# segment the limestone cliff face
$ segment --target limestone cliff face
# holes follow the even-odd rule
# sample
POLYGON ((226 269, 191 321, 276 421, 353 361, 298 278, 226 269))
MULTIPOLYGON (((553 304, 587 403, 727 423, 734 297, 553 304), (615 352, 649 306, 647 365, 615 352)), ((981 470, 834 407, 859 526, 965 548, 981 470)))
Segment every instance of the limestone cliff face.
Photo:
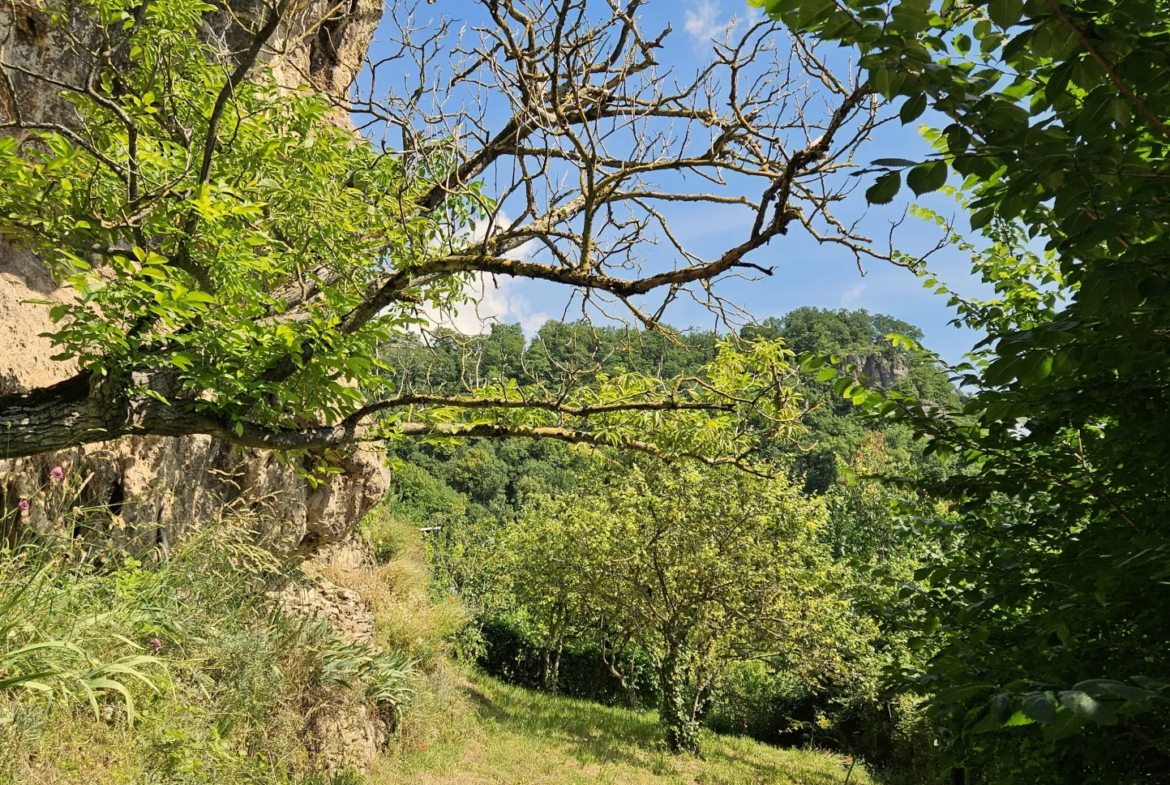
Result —
MULTIPOLYGON (((49 534, 65 507, 108 505, 112 513, 110 536, 130 548, 175 542, 192 525, 232 503, 256 508, 286 547, 309 549, 344 537, 384 493, 388 480, 380 455, 360 451, 349 458, 343 473, 324 486, 310 487, 292 467, 270 453, 241 451, 216 438, 195 436, 186 438, 136 437, 12 461, 0 461, 0 530, 27 527, 49 534), (66 474, 63 481, 52 476, 58 466, 66 474), (21 499, 30 502, 27 511, 21 509, 21 499)), ((23 72, 43 75, 67 84, 85 85, 94 35, 83 23, 55 28, 40 4, 18 0, 0 5, 0 61, 15 67, 10 84, 0 79, 0 116, 6 122, 18 115, 25 122, 73 124, 76 117, 57 89, 23 72)), ((343 99, 359 69, 383 10, 381 0, 312 0, 289 15, 263 57, 272 64, 280 82, 287 87, 310 85, 338 101, 337 123, 347 123, 343 99)), ((37 257, 23 250, 0 243, 0 394, 26 391, 66 379, 77 371, 70 363, 52 360, 53 346, 43 334, 52 330, 47 307, 28 300, 62 301, 70 292, 57 288, 37 257)), ((206 16, 203 33, 227 61, 246 44, 242 24, 252 24, 265 7, 256 0, 230 0, 229 7, 206 16)))
MULTIPOLYGON (((84 87, 92 58, 86 53, 100 49, 95 29, 82 23, 54 25, 45 9, 48 0, 11 0, 0 5, 0 56, 11 69, 11 88, 0 79, 0 105, 6 120, 19 114, 25 122, 71 123, 76 117, 70 105, 59 97, 60 90, 34 75, 46 76, 61 83, 84 87)), ((273 66, 278 81, 287 87, 311 86, 343 104, 350 86, 358 73, 383 11, 383 4, 378 0, 311 0, 295 4, 260 58, 273 66)), ((213 0, 221 9, 204 17, 204 38, 229 62, 249 45, 248 29, 260 27, 268 5, 258 0, 213 0)), ((53 2, 71 9, 73 19, 84 15, 73 9, 73 0, 53 2)))
POLYGON ((883 354, 849 355, 844 357, 845 363, 853 365, 857 368, 858 373, 863 375, 882 389, 888 389, 892 387, 902 378, 908 375, 910 371, 910 364, 908 359, 905 355, 896 352, 883 354))

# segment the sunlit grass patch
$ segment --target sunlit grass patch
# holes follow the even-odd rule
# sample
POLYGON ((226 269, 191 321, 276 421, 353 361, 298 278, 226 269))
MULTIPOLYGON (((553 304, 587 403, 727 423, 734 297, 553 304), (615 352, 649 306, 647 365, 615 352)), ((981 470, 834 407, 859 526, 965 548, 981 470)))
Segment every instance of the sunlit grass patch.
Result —
MULTIPOLYGON (((371 779, 374 784, 415 783, 422 785, 488 785, 492 783, 515 785, 551 785, 555 783, 622 783, 634 785, 841 785, 847 772, 842 756, 813 751, 777 749, 746 738, 703 734, 704 758, 671 755, 665 750, 656 713, 613 708, 512 687, 480 675, 474 675, 462 684, 462 699, 473 711, 463 726, 432 741, 401 745, 395 758, 371 779)), ((858 768, 849 782, 866 785, 872 781, 858 768)))

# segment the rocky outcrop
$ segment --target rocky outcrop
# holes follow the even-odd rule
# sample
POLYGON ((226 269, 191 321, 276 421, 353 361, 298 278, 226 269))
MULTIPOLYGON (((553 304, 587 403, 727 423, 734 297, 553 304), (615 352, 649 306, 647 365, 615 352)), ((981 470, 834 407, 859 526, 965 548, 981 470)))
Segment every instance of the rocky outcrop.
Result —
MULTIPOLYGON (((303 733, 306 745, 315 758, 317 767, 334 775, 351 767, 367 775, 388 742, 394 726, 394 717, 363 698, 353 690, 337 684, 325 684, 313 695, 303 733)), ((375 616, 370 606, 354 591, 336 584, 319 573, 331 563, 346 563, 350 569, 368 567, 371 561, 369 555, 350 542, 324 548, 303 564, 307 581, 290 585, 268 598, 288 616, 327 623, 343 643, 377 649, 374 643, 375 616)))
MULTIPOLYGON (((379 455, 357 451, 343 462, 344 472, 327 483, 311 487, 296 466, 268 452, 244 452, 209 436, 179 438, 135 437, 0 463, 0 532, 27 527, 49 534, 63 525, 66 510, 103 507, 109 514, 95 518, 118 544, 134 549, 175 542, 187 529, 227 505, 246 505, 263 513, 273 539, 288 548, 311 549, 343 538, 384 493, 389 478, 379 455)), ((0 117, 31 123, 74 123, 73 108, 39 74, 67 84, 84 85, 89 73, 90 51, 96 49, 93 31, 83 23, 55 27, 41 2, 16 0, 0 5, 0 61, 15 67, 9 80, 0 79, 0 117)), ((312 0, 294 6, 263 56, 286 88, 309 86, 330 95, 338 105, 335 122, 348 123, 343 104, 383 11, 381 0, 312 0)), ((53 329, 45 302, 61 302, 71 294, 58 288, 34 254, 0 243, 0 394, 21 392, 59 382, 77 373, 74 364, 51 359, 55 352, 46 334, 53 329)), ((229 5, 204 17, 205 37, 229 62, 247 41, 244 25, 253 26, 267 7, 258 0, 230 0, 229 5)))
MULTIPOLYGON (((90 52, 101 50, 95 28, 82 23, 53 25, 44 0, 11 0, 0 5, 0 58, 13 68, 10 86, 0 79, 0 108, 8 119, 19 115, 24 122, 72 124, 76 118, 74 108, 60 97, 60 90, 37 76, 84 88, 92 60, 90 52)), ((260 58, 271 65, 279 84, 291 88, 308 86, 329 96, 343 108, 348 91, 361 68, 366 52, 383 13, 382 0, 311 0, 294 4, 260 58)), ((219 9, 204 16, 204 38, 229 62, 251 43, 248 31, 261 26, 270 6, 261 0, 219 0, 219 9)), ((83 19, 85 14, 70 0, 62 0, 71 18, 83 19)), ((338 122, 347 123, 346 115, 339 113, 338 122)))
POLYGON ((310 715, 305 734, 307 747, 316 760, 316 766, 327 773, 335 775, 352 768, 362 775, 367 775, 386 746, 389 734, 389 724, 370 706, 352 691, 338 685, 330 688, 317 697, 317 704, 310 715))
POLYGON ((872 383, 883 389, 888 389, 892 387, 901 379, 908 375, 911 371, 909 360, 906 356, 898 352, 881 354, 849 355, 844 357, 845 364, 852 365, 857 369, 854 376, 863 375, 872 383))
POLYGON ((370 644, 373 638, 374 616, 369 607, 355 591, 336 585, 322 577, 315 577, 305 584, 293 584, 271 598, 286 615, 318 621, 327 622, 343 641, 353 644, 370 644))

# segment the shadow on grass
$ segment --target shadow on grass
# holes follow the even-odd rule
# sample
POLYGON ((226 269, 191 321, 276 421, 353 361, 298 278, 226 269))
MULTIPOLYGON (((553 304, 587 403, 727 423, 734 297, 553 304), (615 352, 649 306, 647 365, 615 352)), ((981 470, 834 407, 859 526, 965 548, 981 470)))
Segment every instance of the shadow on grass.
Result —
MULTIPOLYGON (((716 746, 708 743, 706 758, 711 764, 723 764, 747 775, 746 781, 763 785, 794 782, 803 785, 842 785, 847 769, 843 766, 839 773, 832 771, 825 771, 823 765, 810 764, 806 765, 797 757, 799 753, 793 751, 793 756, 783 767, 774 762, 762 761, 735 749, 730 749, 725 745, 716 746)), ((860 785, 861 775, 858 771, 850 781, 860 785)), ((743 781, 742 777, 737 781, 743 781)))
MULTIPOLYGON (((496 742, 512 747, 514 755, 542 758, 552 750, 579 763, 583 770, 594 766, 621 765, 642 772, 640 782, 651 782, 647 775, 655 775, 654 782, 695 782, 704 785, 842 785, 846 775, 843 756, 804 750, 782 750, 739 737, 704 734, 702 762, 688 756, 676 757, 667 753, 655 713, 620 709, 531 691, 477 678, 475 683, 465 683, 462 688, 484 724, 495 728, 496 742)), ((859 769, 850 780, 853 785, 871 782, 859 769)), ((600 773, 581 771, 586 778, 600 773)))
POLYGON ((485 689, 468 683, 464 690, 482 718, 497 723, 502 729, 525 737, 545 739, 559 744, 567 754, 577 759, 583 765, 617 763, 643 768, 649 763, 643 753, 663 752, 664 746, 654 715, 612 708, 566 698, 504 687, 489 686, 485 689))

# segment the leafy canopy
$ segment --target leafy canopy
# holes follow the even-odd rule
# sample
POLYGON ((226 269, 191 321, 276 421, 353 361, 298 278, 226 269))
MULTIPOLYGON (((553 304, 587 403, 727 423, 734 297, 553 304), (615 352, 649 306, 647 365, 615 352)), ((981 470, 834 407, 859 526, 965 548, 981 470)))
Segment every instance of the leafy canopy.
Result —
POLYGON ((517 606, 553 625, 566 623, 601 636, 615 660, 631 645, 650 654, 658 669, 662 693, 662 716, 671 749, 695 749, 697 723, 725 666, 734 660, 769 659, 813 680, 829 678, 844 666, 836 643, 849 637, 849 605, 834 589, 840 578, 825 558, 816 536, 825 519, 823 505, 778 480, 763 480, 733 469, 640 462, 594 473, 573 495, 535 497, 517 523, 502 532, 501 552, 517 606))
MULTIPOLYGON (((536 264, 506 256, 512 246, 476 232, 499 208, 476 178, 503 149, 465 150, 456 139, 437 135, 400 151, 381 149, 350 130, 341 111, 320 93, 276 83, 274 70, 258 58, 293 8, 284 2, 247 21, 247 49, 227 54, 204 42, 200 30, 213 7, 197 0, 84 0, 75 7, 53 6, 55 25, 90 25, 107 41, 84 85, 19 70, 18 76, 51 85, 72 108, 69 123, 16 115, 0 129, 0 237, 34 249, 76 296, 51 305, 60 360, 76 360, 81 372, 67 383, 25 396, 0 397, 0 423, 7 430, 0 457, 27 455, 133 433, 176 435, 207 432, 245 446, 292 450, 339 448, 357 441, 402 436, 536 436, 594 445, 620 445, 658 455, 689 455, 707 461, 743 463, 759 439, 794 429, 799 399, 788 383, 790 354, 778 342, 724 343, 696 375, 665 380, 631 371, 606 375, 593 386, 552 390, 501 378, 462 396, 405 394, 393 386, 391 369, 378 359, 378 346, 430 322, 432 313, 468 304, 467 285, 482 271, 538 277, 627 296, 719 275, 771 235, 758 234, 726 260, 629 280, 614 278, 600 265, 536 264)), ((594 114, 544 113, 548 122, 580 126, 628 111, 594 107, 594 114)), ((572 218, 559 207, 547 220, 572 218)))
POLYGON ((951 500, 949 516, 917 513, 913 525, 941 534, 948 558, 920 572, 930 587, 920 604, 935 623, 936 656, 916 679, 949 727, 957 760, 982 766, 992 782, 1132 782, 1164 772, 1169 747, 1163 693, 1169 673, 1164 651, 1170 546, 1163 526, 1170 506, 1162 476, 1170 444, 1164 395, 1170 370, 1167 348, 1170 207, 1164 197, 1170 147, 1170 85, 1164 77, 1170 60, 1170 7, 1162 0, 998 0, 970 3, 905 0, 890 7, 863 0, 835 2, 757 2, 795 30, 858 50, 872 89, 897 105, 904 124, 923 118, 939 127, 926 132, 936 151, 929 161, 878 160, 879 176, 867 193, 871 203, 890 202, 905 180, 917 194, 941 188, 952 171, 962 178, 962 198, 986 243, 963 245, 973 255, 973 269, 997 290, 990 300, 963 299, 927 278, 957 308, 960 320, 987 333, 969 362, 954 369, 972 394, 963 410, 968 419, 942 419, 904 402, 861 398, 932 438, 932 448, 961 455, 973 471, 918 488, 951 500))

